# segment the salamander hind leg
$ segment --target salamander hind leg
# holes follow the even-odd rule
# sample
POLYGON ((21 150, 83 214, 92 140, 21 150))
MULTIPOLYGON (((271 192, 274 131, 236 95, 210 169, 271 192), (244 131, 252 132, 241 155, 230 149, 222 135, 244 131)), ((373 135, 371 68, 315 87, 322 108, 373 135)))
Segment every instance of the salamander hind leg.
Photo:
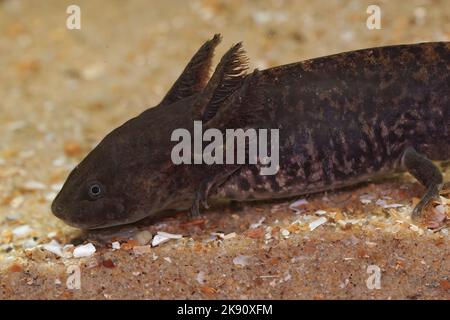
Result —
POLYGON ((408 147, 404 152, 402 158, 402 166, 423 185, 427 188, 425 193, 413 210, 412 215, 412 219, 417 219, 421 214, 421 212, 428 203, 432 200, 438 198, 440 190, 443 184, 443 177, 438 167, 433 162, 423 155, 418 153, 414 148, 408 147))

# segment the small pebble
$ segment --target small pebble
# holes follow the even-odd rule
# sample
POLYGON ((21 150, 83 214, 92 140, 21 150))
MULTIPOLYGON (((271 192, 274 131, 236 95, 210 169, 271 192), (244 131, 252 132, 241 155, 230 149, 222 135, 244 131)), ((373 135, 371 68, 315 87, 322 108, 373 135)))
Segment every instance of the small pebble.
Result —
POLYGON ((115 250, 119 250, 120 248, 120 243, 117 241, 114 242, 110 245, 112 245, 112 249, 115 250))
POLYGON ((234 232, 227 234, 223 236, 223 239, 230 239, 235 237, 238 235, 234 232))
POLYGON ((96 251, 96 250, 95 246, 91 243, 89 243, 85 245, 80 245, 75 248, 73 252, 73 255, 75 258, 88 257, 92 256, 96 251))
POLYGON ((25 199, 23 196, 18 196, 14 198, 13 198, 10 203, 10 206, 15 209, 19 208, 21 206, 25 199))
POLYGON ((205 282, 205 275, 206 275, 204 271, 200 271, 197 275, 196 277, 196 281, 200 284, 204 284, 205 282))
POLYGON ((51 189, 56 192, 58 192, 62 189, 63 185, 63 183, 56 183, 51 185, 51 189))
POLYGON ((67 142, 64 146, 64 151, 67 156, 75 156, 79 155, 82 151, 82 149, 80 145, 76 142, 67 142))
POLYGON ((254 260, 254 257, 250 256, 242 255, 236 256, 238 257, 233 258, 233 262, 235 265, 246 266, 252 263, 252 260, 254 260))
POLYGON ((23 188, 28 191, 33 191, 42 190, 46 189, 46 185, 40 182, 36 181, 28 181, 24 183, 23 188))
POLYGON ((63 166, 66 162, 66 158, 62 156, 63 157, 59 157, 53 160, 52 165, 53 163, 53 166, 59 167, 63 166))
POLYGON ((141 255, 152 252, 151 251, 151 246, 149 245, 145 245, 141 246, 134 246, 133 249, 134 254, 139 255, 141 255))
POLYGON ((137 242, 141 245, 145 245, 149 243, 152 239, 152 234, 147 230, 143 230, 145 231, 138 232, 134 237, 137 242))
POLYGON ((49 193, 45 193, 44 198, 46 201, 51 202, 56 198, 57 194, 56 192, 47 192, 49 193))
POLYGON ((25 249, 31 249, 37 246, 38 243, 33 239, 31 238, 23 242, 22 247, 25 249))
POLYGON ((264 222, 266 218, 265 217, 261 217, 263 218, 260 218, 258 222, 254 223, 251 224, 249 228, 251 229, 255 229, 261 226, 263 222, 264 222))
POLYGON ((48 238, 52 238, 56 237, 57 233, 57 232, 54 231, 47 234, 47 236, 48 238))

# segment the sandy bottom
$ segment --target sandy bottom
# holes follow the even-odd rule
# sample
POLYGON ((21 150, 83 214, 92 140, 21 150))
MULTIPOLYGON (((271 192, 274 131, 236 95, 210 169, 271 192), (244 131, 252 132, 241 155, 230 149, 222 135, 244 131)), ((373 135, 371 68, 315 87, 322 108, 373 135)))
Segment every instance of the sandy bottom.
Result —
MULTIPOLYGON (((72 1, 4 1, 0 2, 0 227, 0 299, 36 298, 40 299, 117 298, 176 299, 184 298, 341 299, 450 299, 449 191, 445 187, 440 201, 432 204, 420 222, 410 221, 409 213, 424 189, 408 175, 344 190, 310 196, 290 207, 296 199, 247 205, 241 204, 215 209, 190 222, 183 213, 163 220, 97 232, 83 233, 66 225, 51 214, 49 205, 70 171, 105 134, 126 120, 158 102, 198 47, 215 33, 221 32, 224 38, 215 60, 234 43, 243 40, 253 67, 264 68, 323 55, 367 47, 392 44, 450 40, 450 1, 379 1, 382 8, 382 29, 370 31, 365 26, 367 2, 361 1, 317 1, 127 1, 127 6, 111 1, 78 1, 82 18, 81 30, 68 30, 65 25, 67 7, 72 1)), ((449 181, 450 167, 444 163, 445 179, 449 181)))

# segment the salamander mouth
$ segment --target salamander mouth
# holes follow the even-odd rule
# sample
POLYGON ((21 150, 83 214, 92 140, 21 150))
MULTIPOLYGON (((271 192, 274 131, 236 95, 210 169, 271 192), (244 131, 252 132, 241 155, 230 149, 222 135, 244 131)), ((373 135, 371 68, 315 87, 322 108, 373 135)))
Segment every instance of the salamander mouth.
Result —
POLYGON ((64 207, 57 202, 57 199, 55 199, 52 204, 51 206, 51 210, 54 215, 59 218, 62 219, 64 218, 64 207))
POLYGON ((101 227, 102 223, 93 224, 87 223, 85 223, 81 221, 77 221, 73 219, 67 218, 70 216, 66 211, 64 206, 62 205, 55 199, 52 204, 51 206, 51 210, 54 215, 55 216, 66 223, 67 224, 73 227, 83 229, 93 229, 101 227))

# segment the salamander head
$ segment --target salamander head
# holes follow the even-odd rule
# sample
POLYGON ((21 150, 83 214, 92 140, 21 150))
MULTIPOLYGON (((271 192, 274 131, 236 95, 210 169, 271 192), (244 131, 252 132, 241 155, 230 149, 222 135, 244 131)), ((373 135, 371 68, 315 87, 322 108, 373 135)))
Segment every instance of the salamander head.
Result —
POLYGON ((90 165, 85 160, 76 167, 70 174, 62 189, 53 202, 51 208, 54 215, 61 219, 69 225, 83 229, 91 229, 111 226, 123 223, 127 213, 125 209, 128 201, 126 194, 121 192, 123 188, 115 183, 113 178, 114 174, 107 175, 97 171, 92 171, 89 169, 90 165))
POLYGON ((188 190, 183 189, 183 185, 176 181, 180 175, 186 175, 179 170, 187 170, 187 167, 178 167, 172 163, 170 156, 171 146, 170 133, 174 128, 185 126, 180 121, 187 117, 182 111, 185 106, 175 106, 170 106, 175 113, 167 112, 168 108, 156 107, 127 122, 110 133, 73 169, 53 203, 52 208, 53 214, 72 226, 83 229, 96 229, 131 223, 153 215, 176 206, 179 200, 190 195, 188 190))
POLYGON ((130 216, 130 208, 133 204, 134 198, 133 193, 134 185, 129 178, 133 176, 132 167, 125 164, 119 160, 123 157, 120 144, 114 139, 116 134, 108 136, 93 150, 87 156, 69 175, 62 189, 52 203, 52 212, 56 216, 72 226, 84 229, 90 229, 107 227, 138 219, 130 216), (125 170, 129 170, 127 175, 125 170))

